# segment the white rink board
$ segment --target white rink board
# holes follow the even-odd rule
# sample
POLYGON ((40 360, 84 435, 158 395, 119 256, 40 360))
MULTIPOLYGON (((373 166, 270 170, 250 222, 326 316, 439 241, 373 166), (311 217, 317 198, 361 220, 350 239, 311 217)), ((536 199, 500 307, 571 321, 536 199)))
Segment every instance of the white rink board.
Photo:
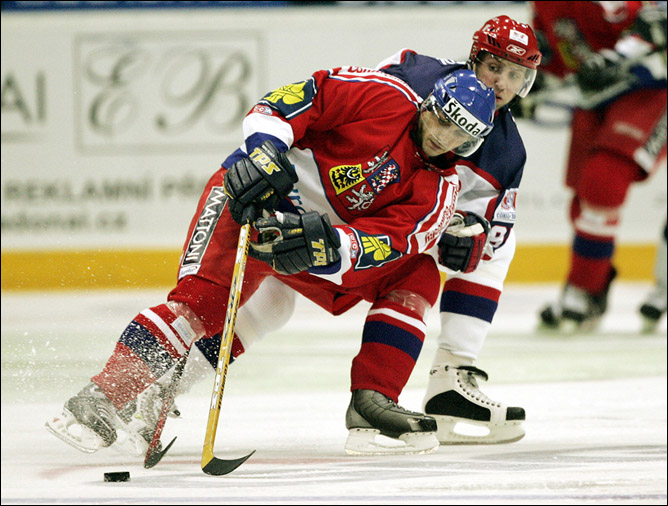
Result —
MULTIPOLYGON (((3 94, 2 126, 2 250, 66 250, 88 248, 180 248, 203 184, 230 152, 242 142, 240 122, 246 110, 268 90, 306 78, 315 70, 342 65, 372 66, 406 46, 426 54, 462 60, 468 56, 472 33, 493 15, 504 13, 523 21, 529 16, 524 5, 480 7, 327 8, 151 10, 18 13, 2 13, 2 72, 3 94)), ((519 196, 518 243, 566 243, 571 239, 567 218, 568 194, 561 184, 569 129, 548 129, 519 122, 529 157, 519 196)), ((666 167, 650 183, 635 186, 624 214, 619 242, 655 242, 666 210, 666 167)))

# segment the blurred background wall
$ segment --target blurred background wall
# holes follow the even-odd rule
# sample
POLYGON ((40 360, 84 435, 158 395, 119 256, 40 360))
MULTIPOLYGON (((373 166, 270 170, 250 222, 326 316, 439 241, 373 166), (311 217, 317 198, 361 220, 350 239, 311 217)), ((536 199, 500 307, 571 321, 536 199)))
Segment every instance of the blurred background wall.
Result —
MULTIPOLYGON (((523 2, 2 2, 2 171, 2 290, 170 286, 175 282, 177 264, 188 226, 205 181, 242 141, 241 122, 247 111, 266 91, 307 78, 315 70, 344 65, 373 66, 404 47, 437 57, 466 60, 473 33, 488 19, 501 13, 528 23, 529 11, 523 2)), ((569 195, 562 182, 570 130, 563 111, 546 124, 517 121, 529 155, 518 199, 518 249, 508 282, 548 282, 561 280, 567 268, 570 231, 567 215, 569 195)), ((621 279, 650 280, 660 225, 666 216, 666 163, 649 182, 634 186, 624 213, 616 257, 621 279)))

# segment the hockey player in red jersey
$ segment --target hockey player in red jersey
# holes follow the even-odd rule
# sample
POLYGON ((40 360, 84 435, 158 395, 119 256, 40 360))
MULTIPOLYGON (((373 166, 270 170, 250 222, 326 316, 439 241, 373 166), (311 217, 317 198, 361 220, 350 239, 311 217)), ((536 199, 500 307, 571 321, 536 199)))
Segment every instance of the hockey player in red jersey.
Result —
MULTIPOLYGON (((515 442, 524 436, 525 409, 489 399, 478 387, 478 379, 487 380, 487 373, 472 365, 483 346, 498 306, 505 278, 515 251, 514 225, 517 212, 517 197, 526 159, 526 151, 508 106, 527 97, 536 76, 541 57, 532 28, 505 16, 498 16, 489 20, 475 32, 468 62, 458 62, 422 55, 410 50, 403 50, 380 63, 380 69, 403 80, 424 99, 428 97, 435 81, 460 69, 473 69, 480 80, 495 91, 496 107, 493 130, 476 150, 458 149, 459 157, 454 162, 451 156, 432 159, 433 163, 447 167, 454 163, 462 186, 459 193, 457 207, 468 221, 490 229, 489 240, 484 257, 475 271, 466 260, 478 244, 475 237, 455 237, 448 233, 439 240, 438 256, 448 276, 440 299, 441 330, 424 401, 424 410, 438 421, 437 435, 441 444, 490 444, 515 442)), ((269 312, 275 318, 285 322, 292 312, 294 293, 281 283, 265 284, 239 313, 239 337, 247 347, 263 335, 261 314, 269 312)), ((205 349, 203 344, 214 341, 201 340, 197 343, 195 359, 202 352, 211 365, 200 359, 202 375, 210 372, 217 358, 217 346, 205 349)), ((198 378, 194 373, 183 384, 198 378)))
MULTIPOLYGON (((228 157, 206 185, 189 230, 180 265, 177 284, 164 303, 144 310, 127 326, 103 370, 84 389, 65 403, 63 414, 48 422, 46 427, 58 437, 87 453, 118 442, 143 454, 152 429, 145 416, 136 410, 137 397, 152 387, 196 341, 214 338, 222 331, 233 270, 239 223, 250 217, 255 227, 242 293, 242 306, 268 276, 282 275, 282 281, 337 316, 364 299, 372 303, 362 334, 362 345, 351 367, 352 396, 345 422, 350 432, 345 451, 355 454, 394 452, 427 453, 438 448, 435 419, 397 406, 397 400, 414 367, 426 333, 424 314, 436 301, 439 289, 438 270, 432 256, 420 254, 435 246, 453 218, 460 184, 455 167, 432 165, 432 158, 453 155, 460 147, 473 151, 493 127, 494 93, 465 69, 437 81, 430 96, 424 102, 402 81, 379 71, 352 67, 315 72, 310 79, 273 90, 257 103, 243 122, 244 145, 228 157), (387 448, 374 444, 376 433, 403 441, 405 446, 387 448)), ((474 268, 479 255, 464 261, 453 258, 453 267, 474 268)), ((242 342, 235 337, 232 352, 235 357, 244 351, 242 342)), ((476 235, 478 247, 485 244, 485 231, 476 235)))
POLYGON ((655 170, 666 152, 666 9, 647 2, 532 2, 535 27, 544 42, 545 71, 578 85, 581 99, 572 119, 572 136, 565 184, 573 191, 570 216, 574 231, 568 276, 562 293, 557 302, 546 307, 539 315, 543 326, 567 332, 593 330, 606 310, 609 290, 616 273, 612 260, 622 209, 631 184, 644 180, 655 170))

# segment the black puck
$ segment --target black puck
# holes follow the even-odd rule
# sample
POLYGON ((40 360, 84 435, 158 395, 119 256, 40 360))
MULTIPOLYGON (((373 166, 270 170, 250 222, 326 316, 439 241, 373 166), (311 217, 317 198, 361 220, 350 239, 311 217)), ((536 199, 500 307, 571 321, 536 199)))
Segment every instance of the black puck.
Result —
POLYGON ((104 474, 104 482, 125 482, 130 481, 130 472, 109 472, 104 474))

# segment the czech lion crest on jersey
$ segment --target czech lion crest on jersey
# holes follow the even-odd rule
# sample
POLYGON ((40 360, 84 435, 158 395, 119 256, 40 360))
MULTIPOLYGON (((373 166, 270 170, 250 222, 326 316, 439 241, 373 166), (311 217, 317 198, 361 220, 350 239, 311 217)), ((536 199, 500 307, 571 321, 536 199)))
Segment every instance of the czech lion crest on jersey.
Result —
POLYGON ((347 210, 351 212, 362 212, 368 209, 373 203, 376 197, 390 184, 400 182, 400 170, 399 166, 389 153, 389 145, 371 159, 361 164, 351 164, 335 166, 329 170, 329 177, 336 194, 343 202, 347 210))

